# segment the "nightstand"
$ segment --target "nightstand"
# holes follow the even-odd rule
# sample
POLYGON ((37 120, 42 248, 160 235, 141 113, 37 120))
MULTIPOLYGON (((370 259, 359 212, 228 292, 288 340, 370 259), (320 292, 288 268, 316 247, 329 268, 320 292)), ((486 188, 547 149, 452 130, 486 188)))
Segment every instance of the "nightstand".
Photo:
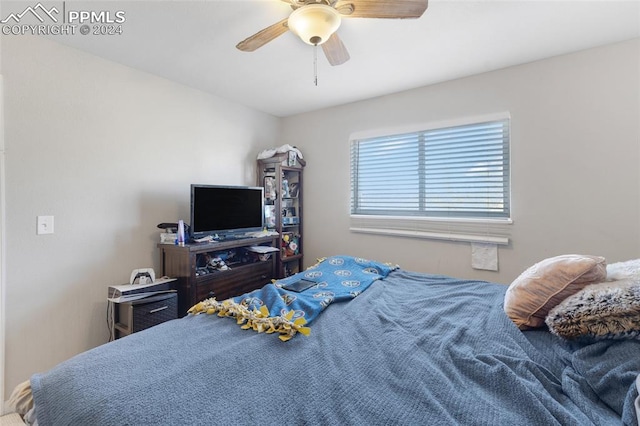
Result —
POLYGON ((114 319, 113 334, 115 339, 143 330, 167 321, 177 318, 178 308, 177 292, 170 292, 132 301, 117 303, 113 310, 114 319))

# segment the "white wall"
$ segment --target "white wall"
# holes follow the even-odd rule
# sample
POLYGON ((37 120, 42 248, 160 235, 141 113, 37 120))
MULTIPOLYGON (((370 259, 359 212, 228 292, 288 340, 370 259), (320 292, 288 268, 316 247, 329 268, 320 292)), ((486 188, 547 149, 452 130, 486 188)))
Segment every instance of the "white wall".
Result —
MULTIPOLYGON (((3 100, 3 85, 2 62, 1 45, 0 48, 0 415, 4 413, 4 391, 5 361, 5 328, 6 320, 5 311, 5 282, 4 275, 5 271, 4 264, 5 255, 4 244, 4 219, 5 215, 4 206, 4 183, 5 179, 4 172, 4 123, 3 100)), ((2 6, 0 3, 0 16, 2 16, 2 6)))
POLYGON ((277 143, 281 125, 278 119, 177 84, 87 54, 47 40, 23 36, 2 38, 6 137, 6 231, 7 260, 6 313, 6 390, 8 395, 15 384, 75 354, 107 341, 106 296, 108 286, 127 282, 132 269, 152 266, 160 274, 160 261, 156 246, 159 236, 158 223, 189 219, 189 183, 255 184, 255 154, 277 143), (36 235, 36 216, 54 215, 54 235, 36 235))
POLYGON ((283 120, 283 142, 299 146, 308 160, 305 172, 305 261, 308 266, 318 257, 339 253, 352 254, 398 263, 406 269, 508 283, 527 267, 545 257, 567 253, 604 255, 610 262, 640 257, 640 40, 631 41, 541 61, 343 106, 290 117, 283 120), (349 138, 351 133, 484 115, 504 111, 512 113, 512 243, 499 249, 499 272, 475 271, 470 266, 470 244, 349 233, 349 138))

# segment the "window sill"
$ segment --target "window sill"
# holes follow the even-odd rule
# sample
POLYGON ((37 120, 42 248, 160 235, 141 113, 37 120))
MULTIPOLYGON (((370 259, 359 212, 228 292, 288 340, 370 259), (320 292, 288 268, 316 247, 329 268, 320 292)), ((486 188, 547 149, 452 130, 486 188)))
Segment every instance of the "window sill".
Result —
POLYGON ((467 242, 475 242, 490 243, 500 245, 508 245, 511 230, 512 220, 508 219, 499 220, 483 219, 416 218, 412 217, 377 216, 350 215, 350 232, 428 239, 467 242))

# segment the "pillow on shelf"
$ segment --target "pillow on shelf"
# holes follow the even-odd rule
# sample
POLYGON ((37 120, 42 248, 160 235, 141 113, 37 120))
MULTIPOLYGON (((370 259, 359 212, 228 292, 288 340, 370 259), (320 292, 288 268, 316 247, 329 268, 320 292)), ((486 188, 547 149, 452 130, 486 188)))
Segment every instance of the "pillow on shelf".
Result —
POLYGON ((544 326, 545 319, 549 311, 567 297, 582 289, 587 285, 604 281, 606 277, 606 260, 602 257, 570 254, 553 257, 541 261, 527 269, 511 283, 505 295, 504 304, 504 311, 514 323, 522 330, 544 326))
POLYGON ((593 340, 640 338, 640 280, 621 280, 589 285, 582 290, 567 298, 551 310, 545 321, 552 333, 567 339, 580 339, 585 338, 593 340))

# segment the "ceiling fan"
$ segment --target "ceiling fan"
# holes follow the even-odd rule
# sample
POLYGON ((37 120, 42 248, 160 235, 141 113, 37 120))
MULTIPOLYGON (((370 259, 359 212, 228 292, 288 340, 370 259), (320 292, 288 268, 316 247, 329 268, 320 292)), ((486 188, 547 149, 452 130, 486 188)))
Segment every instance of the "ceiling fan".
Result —
POLYGON ((349 53, 336 32, 343 18, 373 18, 398 19, 419 18, 426 11, 428 4, 428 0, 280 0, 289 4, 293 10, 290 16, 260 31, 237 44, 237 48, 242 51, 250 52, 259 48, 290 30, 300 37, 305 43, 316 46, 321 45, 324 53, 331 65, 341 65, 350 59, 349 53))

